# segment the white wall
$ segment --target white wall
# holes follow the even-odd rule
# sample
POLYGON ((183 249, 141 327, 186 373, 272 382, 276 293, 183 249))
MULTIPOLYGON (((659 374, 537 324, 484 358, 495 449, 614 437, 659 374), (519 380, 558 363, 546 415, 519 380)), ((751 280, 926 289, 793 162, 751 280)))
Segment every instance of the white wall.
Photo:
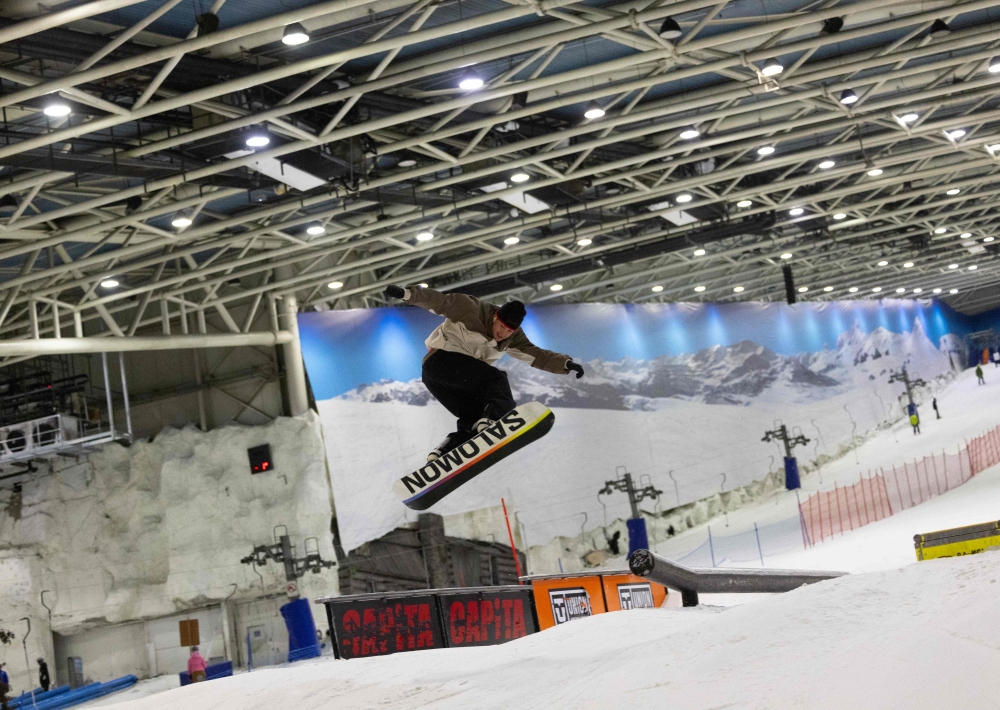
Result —
MULTIPOLYGON (((27 647, 32 663, 40 655, 53 658, 46 611, 40 604, 41 590, 53 610, 52 630, 66 637, 132 621, 158 619, 217 606, 231 595, 232 603, 284 592, 284 569, 272 562, 259 569, 264 582, 240 559, 250 554, 255 544, 272 544, 274 527, 283 524, 302 555, 304 537, 317 537, 322 558, 335 561, 330 532, 332 505, 318 423, 312 413, 295 418, 279 418, 267 427, 228 426, 205 433, 196 429, 164 430, 151 442, 141 441, 128 448, 112 444, 54 473, 43 469, 24 484, 21 518, 0 515, 0 620, 32 618, 34 627, 27 647), (266 474, 250 475, 246 448, 270 442, 276 470, 266 474)), ((300 579, 300 594, 311 599, 337 592, 337 572, 334 568, 300 579)), ((14 645, 0 648, 12 674, 15 690, 27 686, 20 635, 23 625, 6 624, 18 634, 14 645)), ((180 652, 157 651, 159 672, 173 672, 180 652)), ((148 666, 144 640, 134 664, 148 666)), ((326 625, 323 609, 313 609, 318 625, 326 625)), ((99 636, 78 639, 82 644, 102 644, 99 636)), ((12 492, 0 491, 0 508, 5 506, 12 492)), ((202 624, 203 643, 208 644, 209 623, 202 624)), ((84 664, 88 676, 95 666, 84 664)))

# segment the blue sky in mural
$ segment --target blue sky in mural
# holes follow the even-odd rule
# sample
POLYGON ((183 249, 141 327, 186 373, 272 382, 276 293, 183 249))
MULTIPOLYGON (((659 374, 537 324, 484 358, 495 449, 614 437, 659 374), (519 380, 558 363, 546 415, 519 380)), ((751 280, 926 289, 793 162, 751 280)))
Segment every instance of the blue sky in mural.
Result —
MULTIPOLYGON (((946 332, 962 336, 970 329, 966 319, 939 301, 880 300, 819 303, 800 303, 790 307, 782 303, 696 304, 572 304, 531 307, 522 329, 536 345, 568 354, 580 361, 596 359, 615 361, 627 358, 644 359, 695 352, 703 348, 751 340, 785 355, 836 347, 839 335, 857 324, 866 334, 880 327, 896 333, 911 331, 917 319, 935 345, 946 332)), ((442 319, 415 306, 303 313, 298 316, 304 357, 315 397, 323 401, 363 384, 385 380, 409 381, 420 376, 421 360, 426 351, 423 341, 442 319)))

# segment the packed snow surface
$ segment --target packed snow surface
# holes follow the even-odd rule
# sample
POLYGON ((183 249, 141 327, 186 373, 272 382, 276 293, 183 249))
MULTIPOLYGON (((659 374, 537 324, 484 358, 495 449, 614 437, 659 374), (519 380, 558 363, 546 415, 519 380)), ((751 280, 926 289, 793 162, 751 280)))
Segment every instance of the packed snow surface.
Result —
POLYGON ((494 709, 609 708, 695 710, 712 708, 919 709, 996 707, 1000 654, 1000 606, 996 602, 1000 572, 1000 552, 926 562, 900 569, 839 578, 734 608, 655 609, 604 614, 571 623, 500 646, 413 652, 378 658, 343 661, 326 660, 254 672, 184 688, 118 705, 121 710, 271 710, 276 707, 313 708, 379 708, 494 709))

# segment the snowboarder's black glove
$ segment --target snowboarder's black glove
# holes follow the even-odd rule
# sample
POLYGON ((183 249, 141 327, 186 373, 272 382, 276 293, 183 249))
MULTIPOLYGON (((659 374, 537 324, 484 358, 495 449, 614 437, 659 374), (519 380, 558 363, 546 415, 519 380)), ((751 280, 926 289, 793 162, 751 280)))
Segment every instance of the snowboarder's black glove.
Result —
POLYGON ((584 374, 584 370, 581 365, 571 360, 569 360, 566 365, 567 372, 575 371, 577 379, 581 378, 584 374))
POLYGON ((390 285, 384 291, 385 296, 398 299, 403 299, 405 295, 404 289, 398 286, 390 285))

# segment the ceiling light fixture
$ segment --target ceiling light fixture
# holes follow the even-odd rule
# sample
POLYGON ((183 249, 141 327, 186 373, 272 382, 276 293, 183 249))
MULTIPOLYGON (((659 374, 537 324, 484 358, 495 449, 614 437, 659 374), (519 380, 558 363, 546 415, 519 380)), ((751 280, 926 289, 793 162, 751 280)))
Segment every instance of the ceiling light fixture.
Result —
POLYGON ((418 283, 417 286, 421 288, 427 288, 429 287, 428 283, 422 282, 420 283, 418 283))
POLYGON ((584 113, 584 117, 590 120, 598 119, 604 116, 606 112, 596 101, 592 100, 587 105, 584 113))
POLYGON ((978 266, 974 264, 967 267, 969 271, 975 270, 979 267, 978 266))
POLYGON ((988 69, 989 73, 1000 73, 1000 57, 994 57, 990 62, 988 69))
POLYGON ((504 239, 504 244, 509 245, 513 245, 518 244, 520 240, 517 236, 512 236, 504 239))
POLYGON ((851 293, 855 293, 859 290, 858 287, 851 287, 847 290, 851 293))
POLYGON ((675 201, 679 203, 686 203, 692 201, 693 196, 687 193, 683 193, 676 196, 675 201))
POLYGON ((663 291, 663 286, 661 285, 656 285, 651 288, 652 292, 658 293, 663 291))
POLYGON ((466 91, 474 91, 482 88, 485 83, 483 79, 474 73, 471 73, 464 76, 459 83, 459 89, 466 91))
POLYGON ((851 89, 845 89, 841 94, 840 99, 840 103, 846 105, 850 105, 858 101, 859 98, 855 92, 851 89))
POLYGON ((582 238, 577 241, 577 245, 582 246, 588 246, 592 244, 592 240, 588 238, 582 238))
POLYGON ((524 172, 518 172, 510 175, 510 180, 515 183, 522 183, 528 181, 531 176, 524 172))
POLYGON ((877 266, 882 267, 886 266, 890 263, 886 260, 882 260, 878 262, 877 261, 877 266))
POLYGON ((914 263, 912 262, 906 262, 903 264, 903 268, 910 268, 914 266, 914 263))
POLYGON ((955 294, 959 293, 959 290, 956 288, 954 288, 949 291, 950 294, 955 294))
POLYGON ((988 243, 994 241, 994 237, 991 236, 983 238, 983 242, 984 242, 988 243))
POLYGON ((920 116, 916 113, 910 112, 903 115, 899 117, 899 120, 907 124, 915 122, 920 116))
POLYGON ((841 220, 846 218, 848 214, 844 213, 837 213, 833 215, 833 219, 837 220, 841 220))
POLYGON ((820 169, 825 170, 829 169, 835 166, 836 162, 832 159, 828 158, 820 162, 817 167, 820 169))
POLYGON ((793 256, 793 254, 789 252, 785 252, 780 255, 780 258, 784 260, 791 259, 793 256))
POLYGON ((961 239, 967 239, 973 237, 972 233, 967 232, 963 232, 960 236, 961 239))
POLYGON ((43 112, 46 116, 53 117, 63 117, 69 115, 72 111, 69 105, 59 100, 55 100, 44 105, 43 112))
POLYGON ((682 140, 691 140, 696 138, 700 136, 700 131, 693 127, 685 130, 680 133, 679 136, 682 140))
POLYGON ((550 286, 550 291, 557 292, 562 290, 563 286, 560 284, 554 284, 550 286))
POLYGON ((248 133, 245 138, 245 143, 247 147, 255 148, 267 146, 271 141, 267 132, 257 128, 248 133))
POLYGON ((905 293, 906 289, 904 287, 900 287, 896 289, 896 293, 903 294, 901 293, 905 293))
POLYGON ((310 40, 310 36, 302 24, 298 23, 293 23, 286 26, 283 33, 282 41, 285 45, 294 46, 304 44, 310 40))
POLYGON ((399 161, 398 166, 404 168, 414 167, 416 164, 416 160, 412 159, 404 159, 399 161))
POLYGON ((796 290, 800 293, 804 293, 809 291, 809 287, 805 286, 801 286, 796 290))
POLYGON ((747 208, 752 206, 753 202, 748 199, 738 201, 735 205, 740 208, 747 208))
POLYGON ((958 140, 966 135, 966 131, 960 128, 947 131, 945 133, 947 137, 953 140, 958 140))
POLYGON ((310 225, 306 230, 307 234, 312 235, 320 235, 325 234, 326 230, 322 225, 310 225))
POLYGON ((946 194, 950 196, 956 195, 960 194, 961 190, 958 188, 953 188, 946 191, 946 194))
POLYGON ((762 146, 757 150, 757 154, 762 156, 766 156, 774 153, 775 149, 773 146, 767 145, 766 146, 762 146))
POLYGON ((100 287, 107 289, 111 289, 116 288, 120 285, 118 280, 111 278, 100 281, 100 287))
POLYGON ((804 213, 804 209, 800 207, 796 207, 789 210, 789 215, 793 216, 793 217, 802 215, 804 213))
POLYGON ((959 265, 957 264, 951 264, 947 267, 950 269, 955 269, 959 268, 959 265))
POLYGON ((942 292, 942 289, 940 288, 936 288, 932 290, 934 294, 938 294, 942 292))
POLYGON ((882 288, 880 287, 874 287, 873 289, 872 287, 872 292, 876 293, 881 292, 882 288))
POLYGON ((917 294, 922 293, 922 288, 916 288, 912 289, 913 293, 917 294))
POLYGON ((934 230, 935 235, 936 234, 943 234, 947 232, 947 228, 943 227, 939 227, 934 230))
POLYGON ((827 286, 823 288, 824 293, 825 292, 829 292, 833 291, 833 287, 831 286, 827 286))
POLYGON ((703 286, 699 285, 699 286, 694 287, 694 291, 699 293, 705 291, 707 287, 703 286))
POLYGON ((733 290, 734 292, 739 293, 743 292, 745 290, 743 286, 735 286, 733 290))
POLYGON ((171 220, 171 225, 176 228, 186 228, 192 224, 192 220, 188 216, 184 215, 177 215, 171 220))
POLYGON ((761 74, 768 77, 776 76, 782 73, 784 68, 782 64, 775 58, 768 58, 765 62, 763 69, 761 70, 761 74))
POLYGON ((658 33, 661 38, 669 40, 674 40, 680 38, 682 35, 682 30, 678 23, 671 17, 666 17, 663 22, 658 33))
POLYGON ((418 241, 428 241, 434 239, 434 234, 429 231, 422 231, 415 236, 418 241))
POLYGON ((879 176, 883 174, 883 169, 877 167, 873 167, 867 171, 867 176, 875 177, 879 176))
POLYGON ((332 290, 340 289, 344 286, 343 282, 339 281, 333 281, 328 284, 328 288, 332 290))
POLYGON ((701 248, 694 250, 693 255, 697 257, 702 256, 704 256, 706 253, 705 249, 701 248))

